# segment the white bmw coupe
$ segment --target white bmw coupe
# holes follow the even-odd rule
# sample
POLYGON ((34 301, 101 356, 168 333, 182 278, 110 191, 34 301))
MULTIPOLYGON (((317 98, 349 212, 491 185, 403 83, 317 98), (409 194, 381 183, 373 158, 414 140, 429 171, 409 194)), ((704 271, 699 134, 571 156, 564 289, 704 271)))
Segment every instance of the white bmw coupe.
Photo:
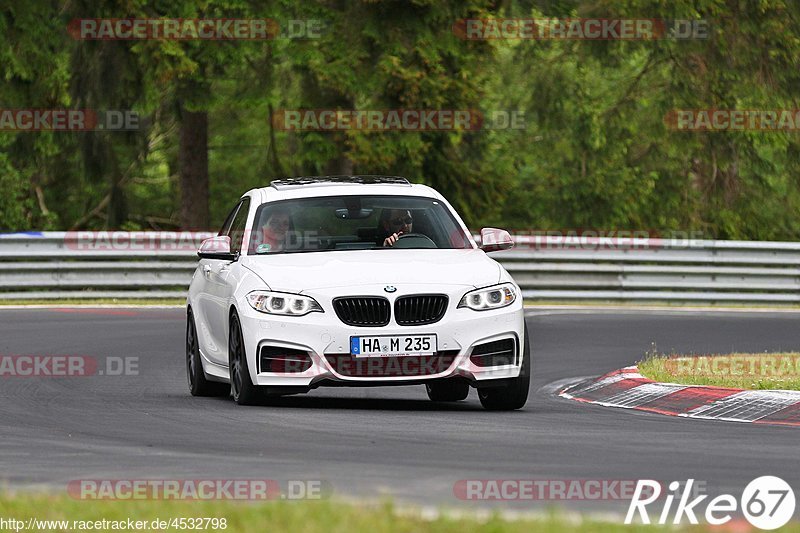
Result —
POLYGON ((232 396, 239 405, 256 404, 269 396, 301 393, 323 386, 425 385, 430 400, 441 402, 463 401, 474 386, 484 408, 496 410, 520 409, 527 401, 531 370, 531 356, 525 327, 521 290, 505 269, 485 253, 514 246, 508 232, 487 227, 478 246, 452 206, 436 190, 392 176, 334 176, 283 179, 246 193, 233 208, 218 235, 202 243, 187 299, 186 359, 189 388, 195 396, 232 396))

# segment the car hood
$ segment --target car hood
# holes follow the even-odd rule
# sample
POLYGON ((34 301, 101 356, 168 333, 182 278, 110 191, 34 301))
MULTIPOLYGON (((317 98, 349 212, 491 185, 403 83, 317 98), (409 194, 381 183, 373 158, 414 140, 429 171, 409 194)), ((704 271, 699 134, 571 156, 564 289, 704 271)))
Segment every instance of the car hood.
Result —
POLYGON ((501 266, 479 249, 457 250, 384 250, 339 251, 280 254, 245 257, 243 265, 259 276, 272 290, 298 292, 337 287, 347 287, 380 284, 393 285, 406 284, 459 285, 474 287, 486 286, 499 282, 501 274, 501 266))

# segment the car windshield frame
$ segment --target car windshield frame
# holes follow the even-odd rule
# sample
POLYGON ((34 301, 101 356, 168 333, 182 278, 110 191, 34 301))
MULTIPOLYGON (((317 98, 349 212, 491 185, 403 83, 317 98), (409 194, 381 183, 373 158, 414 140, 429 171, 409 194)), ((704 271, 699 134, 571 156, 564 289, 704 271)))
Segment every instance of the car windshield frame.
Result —
MULTIPOLYGON (((282 254, 313 253, 344 251, 399 249, 411 250, 430 249, 474 249, 475 245, 470 236, 456 217, 448 204, 435 197, 408 195, 358 194, 354 195, 316 196, 301 197, 264 202, 257 207, 247 237, 246 249, 248 256, 263 257, 282 254), (412 213, 414 220, 411 233, 421 233, 428 238, 417 238, 418 246, 413 245, 396 247, 379 245, 377 238, 382 229, 375 221, 380 221, 381 209, 406 209, 412 213), (335 223, 339 214, 353 226, 358 226, 356 233, 327 235, 321 226, 319 234, 307 229, 295 229, 294 224, 300 213, 309 213, 301 208, 304 202, 314 204, 307 209, 325 209, 324 203, 331 203, 331 216, 327 223, 335 223), (297 241, 304 243, 296 248, 276 248, 269 244, 266 234, 268 223, 266 210, 288 212, 290 221, 288 231, 293 234, 303 234, 297 241), (426 231, 416 231, 419 227, 417 216, 421 215, 419 222, 426 231), (311 246, 309 242, 317 242, 317 246, 311 246)), ((278 227, 287 224, 280 220, 278 227)))

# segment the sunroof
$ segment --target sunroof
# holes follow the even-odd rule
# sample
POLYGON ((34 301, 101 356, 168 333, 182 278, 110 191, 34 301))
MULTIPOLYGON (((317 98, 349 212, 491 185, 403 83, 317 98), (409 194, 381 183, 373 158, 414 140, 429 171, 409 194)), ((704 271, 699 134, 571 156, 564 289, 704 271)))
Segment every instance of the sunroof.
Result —
POLYGON ((283 189, 307 186, 323 185, 352 184, 381 184, 410 185, 410 182, 405 178, 398 176, 366 175, 357 175, 353 176, 345 175, 337 176, 314 176, 285 178, 271 181, 271 186, 279 190, 283 189))

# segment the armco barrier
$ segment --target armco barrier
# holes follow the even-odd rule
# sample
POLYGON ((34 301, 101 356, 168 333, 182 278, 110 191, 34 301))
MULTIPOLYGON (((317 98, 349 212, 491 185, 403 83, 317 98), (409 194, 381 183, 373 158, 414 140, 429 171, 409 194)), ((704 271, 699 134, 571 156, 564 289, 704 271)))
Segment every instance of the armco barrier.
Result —
POLYGON ((198 260, 196 251, 201 241, 214 234, 207 232, 32 232, 12 234, 0 234, 0 299, 169 298, 183 298, 198 260))
MULTIPOLYGON (((525 299, 556 301, 632 301, 714 303, 755 303, 788 304, 800 302, 800 243, 733 241, 640 239, 591 239, 576 237, 543 237, 518 237, 516 249, 491 254, 511 273, 522 288, 525 299)), ((0 235, 0 299, 86 298, 183 298, 197 261, 196 248, 211 233, 135 232, 86 233, 43 232, 0 235)))

